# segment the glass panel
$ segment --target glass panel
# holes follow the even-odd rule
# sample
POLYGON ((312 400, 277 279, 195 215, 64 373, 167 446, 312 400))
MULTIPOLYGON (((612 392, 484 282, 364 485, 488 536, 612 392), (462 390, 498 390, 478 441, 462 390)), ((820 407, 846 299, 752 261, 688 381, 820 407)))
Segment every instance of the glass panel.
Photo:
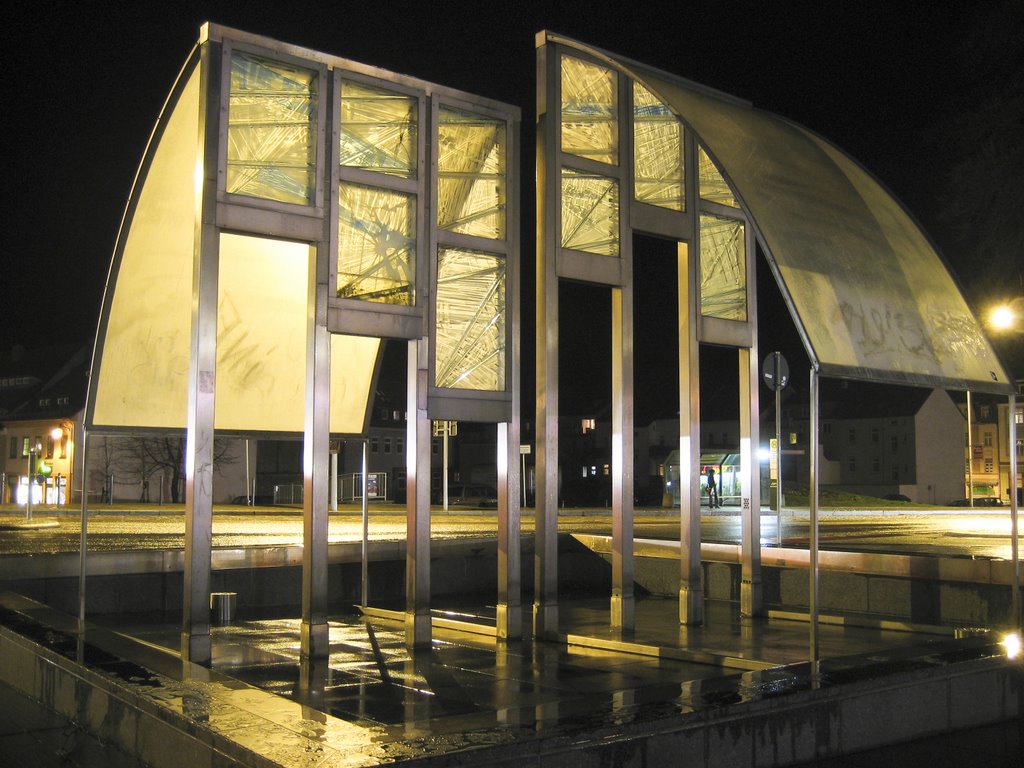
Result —
POLYGON ((344 183, 339 186, 339 222, 337 274, 337 296, 341 298, 356 298, 375 302, 411 306, 415 304, 416 196, 370 187, 344 183))
POLYGON ((316 150, 314 141, 317 104, 315 72, 260 58, 241 52, 234 52, 232 58, 228 128, 227 192, 291 203, 308 204, 312 199, 315 181, 316 150))
POLYGON ((357 167, 407 178, 416 176, 418 129, 418 102, 416 98, 350 82, 344 80, 341 85, 340 114, 340 165, 357 167))
POLYGON ((504 257, 480 252, 451 248, 438 248, 435 362, 435 381, 437 387, 494 391, 503 391, 505 387, 505 319, 506 315, 505 282, 506 267, 504 257))
POLYGON ((700 221, 701 312, 704 316, 743 321, 747 320, 745 237, 743 222, 702 214, 700 221))
POLYGON ((612 70, 569 57, 561 57, 561 141, 562 151, 614 165, 618 162, 617 76, 612 70))
POLYGON ((634 194, 638 201, 679 211, 684 210, 684 171, 682 159, 683 136, 682 125, 666 105, 640 83, 634 82, 633 92, 634 100, 634 194))
POLYGON ((439 119, 438 178, 438 227, 451 231, 494 239, 503 239, 505 235, 505 190, 506 152, 504 123, 449 109, 441 109, 439 119))
POLYGON ((732 192, 721 173, 702 147, 699 147, 699 183, 701 199, 733 207, 738 207, 732 192))
POLYGON ((598 254, 619 256, 619 196, 617 180, 606 177, 563 168, 562 179, 562 246, 598 254))
POLYGON ((134 191, 125 244, 112 279, 113 295, 103 327, 102 354, 99 362, 93 418, 95 425, 115 426, 185 428, 187 410, 193 287, 193 255, 197 206, 195 172, 198 163, 196 133, 200 99, 200 78, 197 69, 188 78, 187 84, 169 117, 142 182, 134 191))

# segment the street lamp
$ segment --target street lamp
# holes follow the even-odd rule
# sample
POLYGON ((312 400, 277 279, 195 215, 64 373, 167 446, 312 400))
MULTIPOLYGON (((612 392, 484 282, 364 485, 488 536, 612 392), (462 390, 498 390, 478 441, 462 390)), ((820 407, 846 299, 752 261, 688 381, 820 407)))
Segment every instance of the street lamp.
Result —
POLYGON ((994 331, 999 333, 1024 332, 1024 298, 1018 297, 992 307, 987 314, 987 321, 990 328, 994 331))

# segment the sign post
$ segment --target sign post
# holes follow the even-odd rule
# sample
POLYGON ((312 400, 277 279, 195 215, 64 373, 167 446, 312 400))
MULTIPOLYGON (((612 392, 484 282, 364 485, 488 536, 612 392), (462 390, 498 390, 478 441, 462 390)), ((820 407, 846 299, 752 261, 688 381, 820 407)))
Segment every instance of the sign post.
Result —
POLYGON ((782 540, 782 517, 783 495, 782 466, 781 454, 782 450, 781 421, 781 391, 787 386, 790 374, 788 364, 780 352, 776 351, 765 358, 763 365, 763 379, 768 388, 775 392, 775 422, 776 430, 774 458, 776 463, 774 507, 777 514, 777 546, 781 548, 782 540))

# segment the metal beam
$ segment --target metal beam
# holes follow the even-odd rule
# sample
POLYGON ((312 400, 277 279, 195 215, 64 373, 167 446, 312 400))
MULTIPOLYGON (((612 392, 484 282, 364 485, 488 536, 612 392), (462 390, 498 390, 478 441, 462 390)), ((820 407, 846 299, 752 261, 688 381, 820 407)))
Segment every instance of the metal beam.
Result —
POLYGON ((408 342, 407 396, 407 482, 406 609, 406 645, 411 648, 429 648, 431 640, 430 599, 430 485, 431 423, 427 408, 429 345, 427 338, 408 342))
POLYGON ((544 44, 537 49, 538 99, 536 145, 537 168, 536 185, 537 236, 536 279, 536 397, 537 485, 535 502, 536 512, 535 595, 533 611, 534 636, 541 638, 554 638, 558 632, 557 572, 558 568, 557 533, 558 497, 558 343, 559 305, 556 266, 560 218, 558 208, 558 169, 554 159, 558 149, 557 118, 547 113, 546 106, 557 110, 557 53, 544 44))
POLYGON ((739 367, 739 393, 741 476, 741 546, 742 554, 740 603, 742 616, 760 616, 763 611, 763 593, 760 550, 760 512, 761 508, 760 489, 760 466, 758 457, 759 435, 759 382, 757 349, 738 349, 739 367))
POLYGON ((193 268, 193 299, 185 462, 185 561, 181 645, 183 660, 206 665, 211 661, 210 618, 210 575, 215 391, 219 254, 219 237, 215 224, 218 172, 219 120, 221 96, 221 46, 208 43, 202 47, 200 67, 200 92, 206 96, 200 102, 198 137, 203 160, 199 212, 196 222, 193 268))
POLYGON ((680 415, 680 546, 679 621, 685 625, 697 625, 703 622, 703 596, 700 548, 700 486, 699 482, 700 432, 699 348, 697 338, 697 308, 696 269, 690 258, 688 243, 679 242, 677 250, 678 294, 678 340, 680 415))
POLYGON ((329 272, 329 246, 322 244, 311 259, 308 268, 308 306, 312 309, 307 316, 307 336, 303 468, 303 551, 301 628, 301 655, 310 658, 325 658, 329 656, 328 595, 327 560, 329 460, 330 370, 330 335, 327 329, 327 307, 329 272))
MULTIPOLYGON (((633 630, 635 622, 633 534, 634 512, 633 488, 634 484, 633 439, 634 414, 633 399, 633 298, 631 259, 625 257, 624 264, 627 276, 624 288, 612 288, 612 438, 611 453, 612 489, 612 569, 611 626, 618 629, 633 630)), ((623 242, 623 250, 632 244, 623 242)))

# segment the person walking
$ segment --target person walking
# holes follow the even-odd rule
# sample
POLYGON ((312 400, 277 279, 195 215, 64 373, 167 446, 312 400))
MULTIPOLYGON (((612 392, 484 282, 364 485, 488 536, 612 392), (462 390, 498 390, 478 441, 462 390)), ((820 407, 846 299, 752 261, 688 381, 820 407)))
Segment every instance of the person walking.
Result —
POLYGON ((707 473, 707 487, 709 499, 709 508, 712 509, 720 508, 720 501, 718 489, 716 482, 715 472, 713 468, 708 468, 707 473))

